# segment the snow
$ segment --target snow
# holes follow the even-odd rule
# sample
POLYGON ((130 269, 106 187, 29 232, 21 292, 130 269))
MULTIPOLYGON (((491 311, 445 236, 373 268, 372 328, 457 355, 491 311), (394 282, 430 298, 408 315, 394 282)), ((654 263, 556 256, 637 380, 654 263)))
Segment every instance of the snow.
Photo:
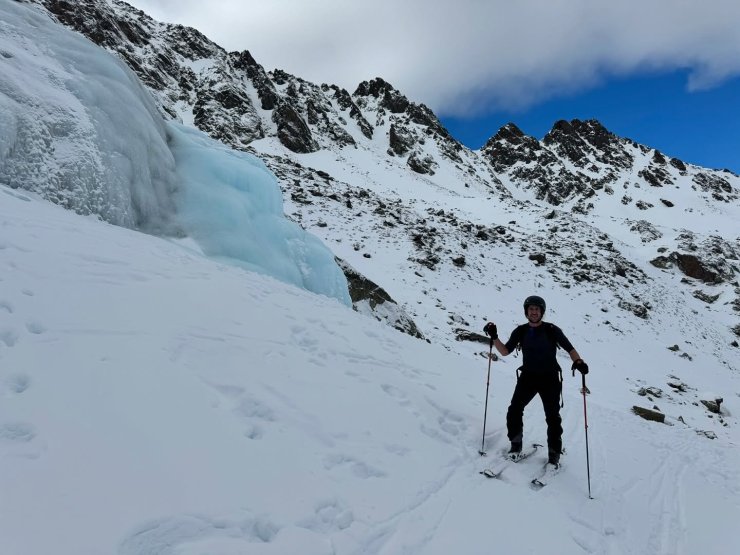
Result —
MULTIPOLYGON (((332 291, 337 285, 317 244, 280 219, 281 205, 273 178, 256 158, 229 150, 184 127, 162 122, 142 104, 147 97, 128 71, 90 50, 91 45, 19 3, 0 0, 1 176, 10 175, 8 161, 38 160, 51 177, 63 166, 50 152, 80 157, 102 152, 108 140, 135 153, 155 148, 151 170, 165 172, 178 185, 178 226, 188 230, 187 237, 157 237, 70 212, 45 200, 44 178, 28 192, 0 184, 0 553, 12 555, 80 554, 161 555, 310 554, 588 553, 621 554, 734 553, 740 511, 739 350, 728 345, 726 329, 736 321, 728 305, 706 305, 678 287, 679 276, 651 269, 654 280, 627 288, 633 296, 657 300, 648 322, 615 308, 615 292, 596 284, 564 289, 522 254, 498 243, 465 251, 480 273, 426 272, 408 281, 405 249, 357 219, 346 223, 326 213, 325 241, 349 262, 418 312, 422 333, 432 332, 432 343, 410 338, 326 295, 305 291, 313 280, 332 291), (505 464, 499 454, 507 447, 505 416, 520 359, 509 356, 491 364, 486 437, 482 438, 488 363, 485 346, 435 340, 449 334, 430 305, 446 303, 454 323, 469 317, 471 330, 495 319, 503 335, 522 320, 521 297, 546 291, 548 319, 560 325, 589 365, 587 407, 592 500, 588 496, 582 380, 564 371, 563 470, 541 491, 530 490, 529 481, 543 467, 544 453, 505 469, 501 480, 486 480, 478 472, 505 464), (54 148, 41 156, 12 154, 24 122, 38 122, 43 130, 54 107, 69 108, 89 133, 54 138, 54 148), (120 77, 121 102, 87 103, 100 88, 73 60, 86 60, 103 75, 120 77), (137 134, 114 136, 98 109, 107 105, 136 120, 137 134), (666 424, 645 421, 630 413, 634 404, 664 410, 666 424), (700 402, 710 392, 724 398, 721 415, 710 414, 700 402), (350 244, 358 240, 373 250, 371 262, 350 244), (646 387, 662 388, 661 395, 639 396, 646 387), (76 84, 67 86, 63 77, 74 70, 76 84), (23 105, 21 91, 36 99, 23 105), (478 455, 483 438, 488 455, 478 455), (299 273, 280 266, 293 262, 299 273)), ((351 166, 326 151, 293 158, 350 180, 360 171, 369 190, 393 194, 422 214, 439 209, 488 225, 517 219, 511 231, 520 241, 541 228, 545 206, 532 202, 520 210, 452 183, 456 172, 443 166, 435 177, 412 177, 360 148, 351 166)), ((563 235, 563 251, 600 233, 586 221, 605 226, 627 255, 644 267, 648 253, 629 231, 598 209, 563 235)), ((737 230, 738 206, 722 205, 719 213, 697 206, 691 216, 729 237, 737 230)), ((544 443, 546 431, 542 408, 536 398, 525 411, 525 441, 544 443)), ((112 192, 146 186, 140 172, 112 192)), ((688 207, 694 198, 686 185, 676 195, 688 207)), ((257 146, 284 155, 268 139, 257 146)), ((568 356, 559 352, 561 366, 569 368, 568 356)))
MULTIPOLYGON (((729 428, 719 428, 718 440, 703 439, 688 425, 664 426, 629 416, 622 366, 631 357, 601 329, 573 340, 590 362, 588 409, 592 500, 587 495, 582 398, 576 381, 566 374, 564 418, 565 468, 543 491, 532 491, 527 483, 543 462, 540 455, 504 471, 504 480, 485 480, 478 471, 503 464, 497 453, 506 446, 504 416, 514 377, 512 364, 493 363, 487 420, 486 459, 479 456, 487 362, 463 357, 395 331, 334 301, 258 274, 209 259, 180 244, 80 217, 28 194, 1 187, 0 196, 2 291, 0 295, 0 532, 6 553, 234 554, 239 553, 491 553, 580 553, 732 553, 733 524, 740 515, 740 466, 736 418, 740 397, 727 395, 723 409, 729 428)), ((660 347, 640 344, 640 374, 647 384, 662 380, 660 347)), ((546 425, 537 400, 524 413, 528 441, 543 441, 546 425)), ((737 375, 709 368, 714 391, 737 391, 737 375)))

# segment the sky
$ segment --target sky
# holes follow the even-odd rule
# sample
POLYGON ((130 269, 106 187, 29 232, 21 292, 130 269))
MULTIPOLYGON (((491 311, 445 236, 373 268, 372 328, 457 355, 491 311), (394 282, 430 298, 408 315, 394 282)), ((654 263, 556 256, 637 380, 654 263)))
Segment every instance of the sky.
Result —
POLYGON ((558 119, 597 118, 610 130, 690 163, 740 172, 740 14, 740 4, 732 0, 656 0, 601 3, 588 0, 537 1, 423 0, 365 2, 280 0, 270 2, 221 0, 215 10, 212 3, 189 0, 134 0, 130 2, 158 19, 194 26, 227 50, 249 50, 267 70, 278 68, 317 83, 335 83, 352 91, 361 81, 381 76, 414 101, 430 106, 457 139, 472 148, 478 148, 504 124, 513 120, 524 132, 541 139, 558 119))

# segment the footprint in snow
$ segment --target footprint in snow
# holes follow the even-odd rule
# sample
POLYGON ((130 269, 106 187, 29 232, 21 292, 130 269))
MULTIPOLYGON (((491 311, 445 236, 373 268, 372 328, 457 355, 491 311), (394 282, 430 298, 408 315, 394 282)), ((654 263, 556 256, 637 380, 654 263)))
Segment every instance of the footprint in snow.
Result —
POLYGON ((19 334, 15 329, 11 328, 0 329, 0 343, 4 344, 8 347, 13 347, 17 342, 19 338, 19 334))
POLYGON ((4 388, 12 393, 19 394, 27 390, 30 385, 30 378, 28 375, 19 373, 8 375, 3 381, 4 388))
POLYGON ((32 441, 36 435, 34 428, 29 424, 21 422, 8 422, 0 425, 0 441, 8 443, 26 443, 32 441))
POLYGON ((399 404, 403 406, 407 406, 411 403, 403 391, 396 387, 388 384, 382 384, 381 387, 386 394, 393 398, 398 400, 399 404))
POLYGON ((11 456, 32 459, 37 459, 41 454, 41 448, 38 441, 36 430, 31 424, 23 422, 5 422, 0 425, 0 459, 4 456, 11 456))
POLYGON ((313 515, 296 523, 297 526, 322 534, 337 532, 349 528, 353 523, 355 519, 353 513, 342 503, 335 499, 321 501, 316 507, 313 515))
POLYGON ((310 331, 309 328, 303 325, 296 325, 298 324, 290 326, 290 332, 292 336, 294 343, 305 346, 311 346, 317 343, 315 339, 307 337, 307 335, 310 331))
POLYGON ((42 334, 46 331, 46 327, 42 324, 38 322, 32 321, 26 323, 26 328, 29 333, 38 335, 42 334))

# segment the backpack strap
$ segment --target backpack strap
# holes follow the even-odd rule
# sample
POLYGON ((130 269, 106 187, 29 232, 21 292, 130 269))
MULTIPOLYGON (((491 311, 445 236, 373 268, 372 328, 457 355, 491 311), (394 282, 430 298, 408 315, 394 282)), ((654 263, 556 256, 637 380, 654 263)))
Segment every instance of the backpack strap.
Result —
MULTIPOLYGON (((555 324, 547 322, 549 323, 545 323, 546 327, 546 332, 551 340, 555 345, 556 349, 561 348, 558 342, 557 335, 558 328, 555 324)), ((558 368, 560 387, 560 396, 561 400, 560 407, 562 408, 564 407, 563 384, 563 378, 562 369, 558 364, 558 368)))
POLYGON ((528 328, 528 324, 523 324, 515 328, 514 332, 516 339, 515 356, 519 356, 518 355, 522 348, 521 344, 524 337, 528 328))
MULTIPOLYGON (((551 323, 548 322, 544 323, 545 331, 549 338, 556 346, 556 350, 560 347, 558 343, 557 336, 557 330, 558 330, 557 326, 551 323)), ((562 378, 561 381, 562 383, 562 378)))

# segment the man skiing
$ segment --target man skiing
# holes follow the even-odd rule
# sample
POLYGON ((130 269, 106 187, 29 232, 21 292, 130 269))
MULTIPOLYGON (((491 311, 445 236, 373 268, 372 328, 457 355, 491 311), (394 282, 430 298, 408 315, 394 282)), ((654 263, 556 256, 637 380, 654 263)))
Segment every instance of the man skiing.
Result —
POLYGON ((523 412, 528 403, 538 394, 542 401, 547 424, 548 464, 558 467, 562 448, 562 430, 560 411, 560 400, 562 388, 562 373, 556 359, 557 346, 563 348, 571 357, 573 370, 577 370, 584 374, 588 373, 588 366, 583 360, 559 327, 547 322, 542 321, 546 308, 544 298, 534 295, 526 298, 524 302, 524 312, 528 322, 514 329, 507 343, 502 343, 498 338, 496 325, 492 322, 486 324, 483 331, 492 338, 497 350, 502 356, 506 356, 519 347, 523 354, 523 361, 507 414, 508 437, 511 443, 509 455, 512 459, 516 459, 522 451, 523 435, 523 412))

